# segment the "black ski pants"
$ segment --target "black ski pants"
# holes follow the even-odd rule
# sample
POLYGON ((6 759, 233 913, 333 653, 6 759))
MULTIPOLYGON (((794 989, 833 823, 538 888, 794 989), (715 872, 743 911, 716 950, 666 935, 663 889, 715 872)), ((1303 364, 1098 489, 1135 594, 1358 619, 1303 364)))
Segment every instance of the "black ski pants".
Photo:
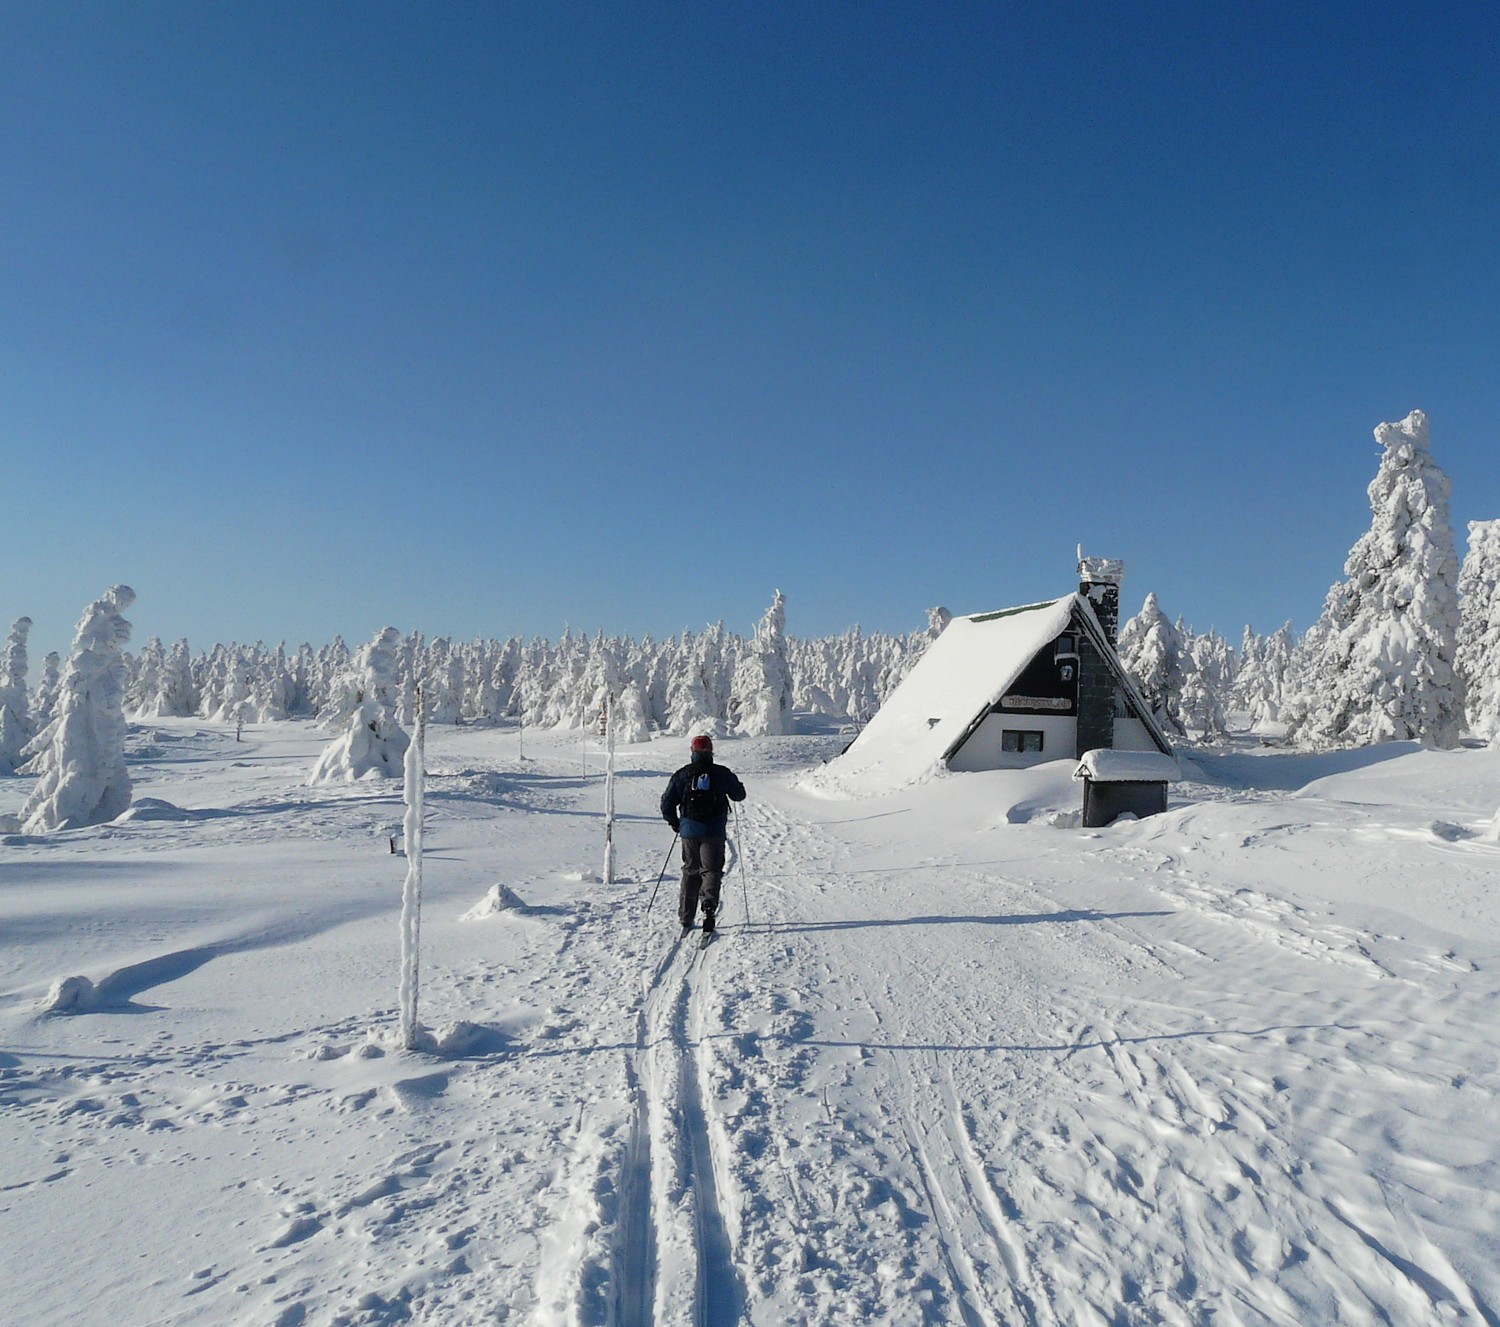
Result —
POLYGON ((722 877, 726 858, 726 838, 693 838, 683 837, 681 841, 682 853, 682 874, 679 898, 679 921, 684 928, 692 926, 701 901, 706 923, 716 912, 719 906, 722 877))

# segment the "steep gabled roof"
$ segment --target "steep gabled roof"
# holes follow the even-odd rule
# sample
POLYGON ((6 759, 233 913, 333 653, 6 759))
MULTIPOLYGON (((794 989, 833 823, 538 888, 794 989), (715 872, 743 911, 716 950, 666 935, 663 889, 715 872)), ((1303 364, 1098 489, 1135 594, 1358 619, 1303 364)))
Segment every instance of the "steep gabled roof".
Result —
POLYGON ((1087 599, 1072 593, 1060 599, 996 612, 954 618, 846 751, 827 766, 836 783, 851 789, 890 790, 918 782, 945 763, 996 703, 1007 693, 1036 654, 1076 621, 1115 670, 1117 678, 1162 751, 1170 751, 1170 744, 1121 667, 1087 599))
POLYGON ((999 701, 1037 652, 1068 627, 1078 595, 1070 595, 1057 600, 1000 612, 953 618, 848 749, 834 763, 841 783, 850 780, 894 789, 919 780, 940 765, 967 734, 977 717, 999 701))

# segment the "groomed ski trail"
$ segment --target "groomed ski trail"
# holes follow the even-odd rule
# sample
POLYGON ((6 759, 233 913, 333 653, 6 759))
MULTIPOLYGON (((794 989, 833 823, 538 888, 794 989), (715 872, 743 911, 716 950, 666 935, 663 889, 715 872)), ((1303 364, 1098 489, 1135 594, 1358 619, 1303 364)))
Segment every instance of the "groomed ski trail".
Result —
POLYGON ((710 956, 693 941, 678 938, 648 981, 637 1018, 637 1038, 629 1074, 635 1111, 623 1165, 621 1217, 615 1255, 616 1321, 623 1327, 649 1327, 654 1323, 691 1322, 697 1327, 727 1327, 740 1320, 742 1294, 733 1264, 733 1244, 721 1206, 715 1160, 712 1108, 703 1091, 699 1060, 702 1022, 701 963, 710 956))

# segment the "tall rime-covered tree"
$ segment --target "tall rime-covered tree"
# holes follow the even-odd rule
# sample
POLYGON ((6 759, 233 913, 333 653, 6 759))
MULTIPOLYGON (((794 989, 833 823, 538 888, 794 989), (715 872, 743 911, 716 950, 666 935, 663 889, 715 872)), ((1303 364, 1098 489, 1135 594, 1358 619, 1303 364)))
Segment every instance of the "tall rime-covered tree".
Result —
POLYGON ((1455 666, 1465 686, 1469 727, 1474 734, 1493 744, 1500 735, 1500 520, 1470 522, 1469 527, 1469 547, 1460 574, 1461 611, 1455 666))
POLYGON ((27 642, 32 620, 28 617, 21 617, 14 622, 3 653, 0 657, 0 775, 12 774, 22 761, 22 753, 34 735, 27 684, 28 660, 27 642))
POLYGON ((1415 410, 1399 423, 1382 423, 1374 432, 1384 454, 1368 491, 1372 509, 1372 527, 1354 545, 1345 564, 1346 580, 1330 589, 1322 618, 1305 640, 1299 658, 1296 693, 1288 705, 1289 737, 1309 747, 1369 744, 1389 740, 1414 740, 1445 748, 1457 743, 1464 720, 1463 684, 1454 667, 1459 627, 1458 562, 1448 514, 1450 482, 1431 456, 1426 416, 1415 410))
POLYGON ((1182 642, 1179 633, 1160 608, 1155 593, 1151 591, 1147 596, 1140 613, 1129 619, 1120 632, 1118 650, 1125 669, 1131 675, 1160 722, 1168 723, 1180 733, 1184 731, 1180 710, 1183 679, 1182 642))
POLYGON ((739 653, 728 703, 728 716, 737 734, 751 736, 783 735, 792 731, 792 679, 787 657, 785 599, 778 588, 770 607, 757 626, 753 640, 739 653))
POLYGON ((72 654, 61 684, 54 718, 26 750, 30 760, 22 772, 40 775, 22 814, 25 832, 34 834, 112 821, 130 807, 133 786, 124 761, 126 667, 122 652, 132 629, 122 614, 136 599, 129 586, 117 585, 88 607, 77 626, 72 654))
POLYGON ((51 722, 54 716, 61 684, 61 659, 57 651, 51 651, 44 658, 41 678, 33 695, 31 722, 33 732, 39 732, 51 722))

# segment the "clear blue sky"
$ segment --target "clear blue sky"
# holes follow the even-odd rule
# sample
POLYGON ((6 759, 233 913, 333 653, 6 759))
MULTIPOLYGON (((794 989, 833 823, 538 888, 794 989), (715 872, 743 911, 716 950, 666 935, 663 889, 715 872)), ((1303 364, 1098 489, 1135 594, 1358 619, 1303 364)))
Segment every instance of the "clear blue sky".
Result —
POLYGON ((1454 481, 1454 525, 1500 516, 1500 9, 1492 4, 736 4, 10 3, 0 7, 0 468, 6 488, 0 617, 33 616, 35 649, 64 646, 80 609, 114 580, 134 585, 136 638, 354 640, 385 624, 449 635, 670 632, 718 618, 747 631, 780 586, 796 634, 916 627, 931 603, 970 612, 1067 592, 1076 544, 1127 560, 1126 609, 1150 591, 1200 628, 1309 626, 1367 516, 1376 423, 1426 409, 1437 456, 1454 481))

